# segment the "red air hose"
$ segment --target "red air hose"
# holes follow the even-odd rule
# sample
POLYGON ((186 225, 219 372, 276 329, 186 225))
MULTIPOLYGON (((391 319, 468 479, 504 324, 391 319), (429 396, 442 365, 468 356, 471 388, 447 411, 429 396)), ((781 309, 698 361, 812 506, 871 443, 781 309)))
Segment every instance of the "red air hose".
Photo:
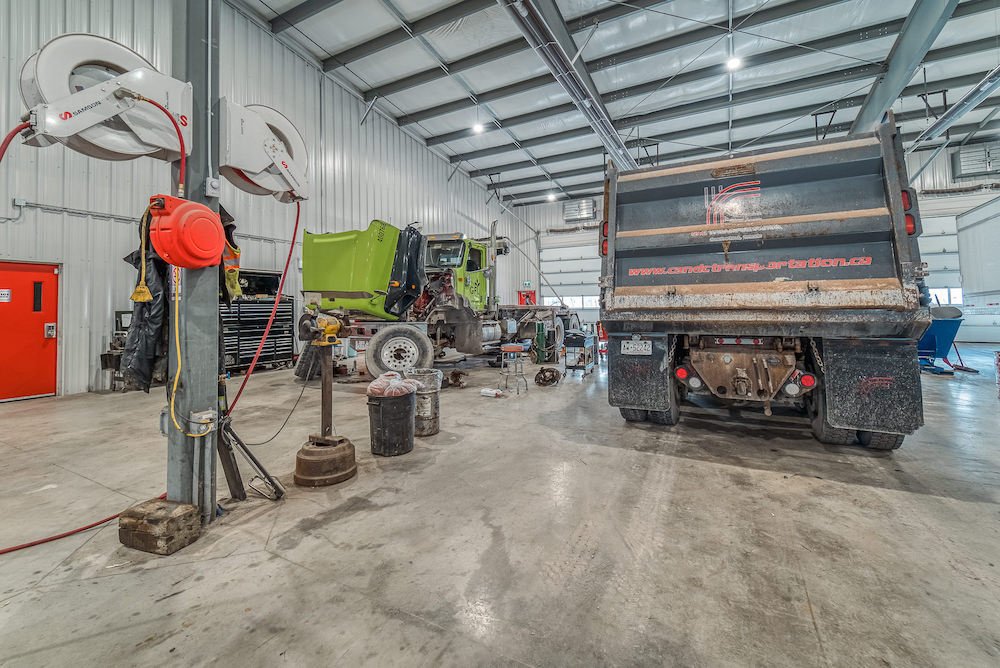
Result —
POLYGON ((0 160, 1 162, 9 146, 17 135, 24 130, 29 128, 30 124, 27 122, 23 122, 12 129, 5 137, 0 147, 0 160))
POLYGON ((279 284, 278 291, 262 338, 257 348, 253 359, 246 373, 243 377, 237 392, 227 412, 227 416, 232 414, 256 366, 274 321, 279 304, 283 293, 283 289, 295 247, 300 220, 301 209, 300 202, 297 201, 294 229, 284 267, 279 284))
MULTIPOLYGON (((50 542, 74 535, 106 523, 118 518, 121 513, 118 513, 97 521, 75 529, 51 536, 26 543, 5 548, 0 548, 0 555, 4 555, 9 553, 50 542)), ((159 499, 166 499, 166 492, 157 497, 159 499)))
POLYGON ((182 198, 185 196, 186 154, 186 147, 181 128, 174 116, 169 110, 157 101, 141 96, 137 96, 137 99, 148 103, 159 109, 167 116, 174 128, 179 142, 180 156, 178 183, 178 196, 182 198))

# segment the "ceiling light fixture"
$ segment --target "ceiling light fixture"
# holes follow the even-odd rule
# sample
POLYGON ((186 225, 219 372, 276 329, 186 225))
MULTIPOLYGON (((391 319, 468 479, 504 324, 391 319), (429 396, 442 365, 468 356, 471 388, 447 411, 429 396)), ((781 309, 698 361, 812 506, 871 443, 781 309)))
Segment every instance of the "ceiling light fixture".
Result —
POLYGON ((727 70, 732 71, 736 71, 742 67, 742 63, 741 59, 735 56, 731 56, 726 62, 726 66, 727 70))
POLYGON ((547 197, 548 201, 552 202, 556 200, 556 195, 553 193, 549 193, 547 197))

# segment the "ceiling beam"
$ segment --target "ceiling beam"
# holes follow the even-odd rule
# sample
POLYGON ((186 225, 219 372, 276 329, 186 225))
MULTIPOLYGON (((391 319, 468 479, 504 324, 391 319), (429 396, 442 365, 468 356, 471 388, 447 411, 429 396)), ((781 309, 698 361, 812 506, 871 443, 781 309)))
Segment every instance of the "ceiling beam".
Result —
MULTIPOLYGON (((782 83, 738 92, 730 99, 728 95, 697 101, 644 114, 616 120, 615 125, 620 129, 727 108, 728 106, 763 100, 793 93, 814 90, 839 83, 857 81, 877 76, 880 69, 878 65, 863 65, 782 83)), ((450 161, 454 163, 516 151, 522 147, 535 147, 554 142, 586 135, 587 128, 575 128, 566 131, 519 140, 517 144, 505 144, 451 156, 450 161)), ((937 49, 928 53, 923 62, 928 63, 964 56, 988 52, 996 48, 996 38, 986 38, 937 49)), ((985 72, 953 78, 953 87, 972 86, 979 82, 986 73, 985 72)), ((433 136, 427 140, 429 145, 436 143, 433 136)), ((523 120, 524 116, 514 118, 523 120)))
MULTIPOLYGON (((525 205, 547 202, 547 195, 555 189, 550 188, 503 196, 504 201, 525 205), (526 198, 538 198, 525 202, 526 198)), ((665 159, 670 163, 688 159, 705 158, 727 150, 725 145, 672 153, 665 159)), ((588 196, 596 196, 603 193, 603 179, 582 184, 561 186, 563 191, 576 193, 570 199, 588 196)), ((984 131, 1000 132, 1000 119, 996 119, 983 123, 975 123, 952 127, 952 131, 956 137, 984 131)), ((807 131, 794 131, 769 137, 768 146, 805 139, 811 139, 813 135, 812 130, 807 131)), ((840 123, 831 128, 829 135, 848 134, 851 123, 840 123)), ((902 135, 903 143, 914 140, 920 133, 913 132, 902 135)), ((664 164, 663 156, 657 163, 651 158, 645 158, 639 162, 648 165, 655 164, 660 165, 664 164)), ((991 98, 994 102, 994 109, 1000 110, 1000 98, 991 98)), ((917 115, 909 120, 922 118, 922 112, 909 112, 917 115)), ((991 141, 990 137, 982 141, 991 141)), ((989 108, 984 105, 981 109, 989 108)))
POLYGON ((401 27, 368 40, 355 46, 336 53, 323 61, 323 71, 330 71, 360 59, 374 54, 406 41, 415 36, 421 35, 488 8, 495 6, 495 0, 461 0, 456 3, 410 23, 404 23, 401 27))
MULTIPOLYGON (((503 182, 488 184, 488 190, 502 190, 537 183, 547 183, 553 180, 572 178, 589 174, 603 174, 605 164, 601 163, 591 167, 555 172, 547 176, 535 176, 503 182)), ((636 160, 642 164, 661 164, 666 161, 671 162, 684 159, 729 151, 728 144, 716 145, 663 153, 653 156, 644 156, 636 160)), ((770 144, 793 140, 815 138, 815 128, 807 128, 768 136, 763 143, 770 144)), ((924 119, 926 110, 920 109, 900 113, 895 116, 897 123, 924 119)), ((849 132, 852 121, 845 121, 831 126, 826 131, 827 136, 849 132)), ((985 109, 995 107, 1000 108, 1000 95, 986 100, 980 108, 985 109)), ((864 100, 860 95, 854 106, 858 106, 864 100)), ((654 138, 649 138, 653 143, 657 143, 654 138)), ((567 191, 571 187, 566 185, 567 191)))
POLYGON ((306 0, 292 7, 270 20, 270 26, 273 33, 279 33, 305 21, 315 15, 342 2, 344 0, 306 0))
MULTIPOLYGON (((364 93, 366 100, 378 97, 383 97, 449 76, 529 49, 528 43, 520 36, 479 52, 446 63, 444 68, 436 67, 374 87, 364 93)), ((569 31, 574 34, 587 30, 596 25, 641 12, 648 8, 671 0, 631 0, 628 5, 616 4, 584 15, 568 22, 569 31)), ((546 75, 551 83, 552 78, 546 75)))
MULTIPOLYGON (((699 42, 718 37, 729 23, 721 22, 712 26, 701 27, 690 31, 676 34, 638 46, 629 48, 597 58, 586 63, 588 71, 593 73, 653 56, 661 55, 699 42)), ((476 100, 465 98, 444 103, 399 117, 396 121, 402 126, 468 108, 475 108, 477 99, 480 103, 507 97, 553 83, 553 78, 547 75, 530 78, 476 94, 476 100)), ((794 2, 736 16, 733 21, 747 20, 743 27, 748 28, 797 17, 814 10, 838 4, 846 0, 808 0, 804 2, 794 2)), ((788 47, 781 49, 785 54, 808 55, 807 49, 823 49, 863 40, 880 38, 897 32, 906 19, 901 18, 888 24, 899 24, 890 32, 881 24, 844 33, 851 38, 851 42, 819 40, 819 46, 811 42, 799 47, 788 47)), ((709 69, 712 76, 726 72, 724 64, 698 70, 707 75, 709 69)), ((985 3, 992 0, 979 0, 985 3)))
MULTIPOLYGON (((898 19, 810 41, 798 46, 783 47, 772 51, 744 56, 744 68, 771 66, 799 57, 808 55, 814 50, 826 50, 871 39, 876 39, 897 34, 905 23, 905 19, 898 19)), ((601 98, 606 104, 653 92, 667 92, 695 82, 707 80, 727 73, 724 64, 714 64, 710 66, 604 93, 601 98)), ((576 105, 565 103, 521 115, 500 119, 486 128, 487 133, 499 128, 532 122, 574 111, 576 105)), ((976 41, 935 50, 926 55, 926 63, 980 52, 991 44, 989 37, 976 41)), ((996 9, 996 0, 975 0, 961 4, 954 17, 971 16, 996 9)), ((463 129, 428 138, 428 143, 435 144, 470 137, 476 134, 469 129, 463 129)), ((439 114, 425 115, 423 111, 398 117, 397 122, 401 125, 424 120, 439 114)), ((492 101, 497 97, 484 94, 477 94, 477 98, 483 102, 492 101)), ((511 85, 513 86, 530 85, 537 78, 511 85)), ((874 72, 882 71, 878 67, 874 72)))
POLYGON ((903 90, 911 81, 937 37, 955 10, 959 0, 916 0, 886 60, 884 74, 875 82, 859 112, 851 129, 852 133, 866 133, 881 123, 887 112, 903 90))
POLYGON ((607 150, 610 158, 621 170, 635 169, 637 165, 615 127, 611 117, 602 100, 598 89, 582 61, 574 55, 578 53, 576 45, 554 0, 497 0, 568 96, 607 150))

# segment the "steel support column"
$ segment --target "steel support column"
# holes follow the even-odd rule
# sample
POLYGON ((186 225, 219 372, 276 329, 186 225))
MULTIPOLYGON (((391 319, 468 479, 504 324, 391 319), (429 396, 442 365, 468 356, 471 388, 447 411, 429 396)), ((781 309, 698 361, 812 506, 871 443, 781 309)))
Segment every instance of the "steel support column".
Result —
POLYGON ((870 132, 881 122, 892 105, 912 79, 924 58, 956 8, 959 0, 917 0, 899 34, 887 58, 884 72, 872 87, 851 129, 851 134, 870 132))
MULTIPOLYGON (((187 162, 187 199, 202 203, 217 211, 218 201, 205 196, 206 178, 218 176, 218 87, 219 77, 218 36, 221 0, 173 0, 173 77, 193 83, 192 147, 187 162)), ((218 266, 203 269, 180 271, 180 297, 178 309, 173 307, 173 279, 170 284, 171 294, 170 324, 172 334, 175 321, 180 325, 180 360, 176 356, 173 336, 170 337, 169 372, 171 380, 181 364, 180 380, 173 408, 181 427, 190 430, 188 419, 192 412, 218 410, 219 340, 219 297, 218 266)), ((212 522, 216 508, 216 431, 197 439, 187 436, 168 420, 167 498, 171 500, 200 506, 203 523, 212 522)))

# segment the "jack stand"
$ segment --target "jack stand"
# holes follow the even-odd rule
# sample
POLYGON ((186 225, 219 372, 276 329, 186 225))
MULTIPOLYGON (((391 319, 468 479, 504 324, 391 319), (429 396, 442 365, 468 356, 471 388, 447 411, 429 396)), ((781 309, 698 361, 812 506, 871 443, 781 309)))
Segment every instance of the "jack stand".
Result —
POLYGON ((247 496, 235 455, 237 451, 243 456, 257 474, 246 484, 254 491, 266 498, 277 501, 284 496, 285 490, 281 483, 269 473, 235 431, 232 425, 232 419, 228 414, 228 402, 225 381, 220 376, 219 387, 219 396, 220 416, 218 435, 218 451, 221 463, 232 498, 241 501, 246 500, 247 496))
MULTIPOLYGON (((333 425, 332 421, 333 403, 332 389, 333 379, 333 342, 330 334, 324 334, 309 344, 317 347, 321 362, 322 401, 321 416, 321 434, 311 434, 308 442, 302 446, 297 454, 294 481, 296 485, 311 487, 329 486, 349 479, 358 474, 354 446, 347 438, 333 435, 333 425)), ((336 333, 332 333, 332 339, 336 339, 336 333)))

